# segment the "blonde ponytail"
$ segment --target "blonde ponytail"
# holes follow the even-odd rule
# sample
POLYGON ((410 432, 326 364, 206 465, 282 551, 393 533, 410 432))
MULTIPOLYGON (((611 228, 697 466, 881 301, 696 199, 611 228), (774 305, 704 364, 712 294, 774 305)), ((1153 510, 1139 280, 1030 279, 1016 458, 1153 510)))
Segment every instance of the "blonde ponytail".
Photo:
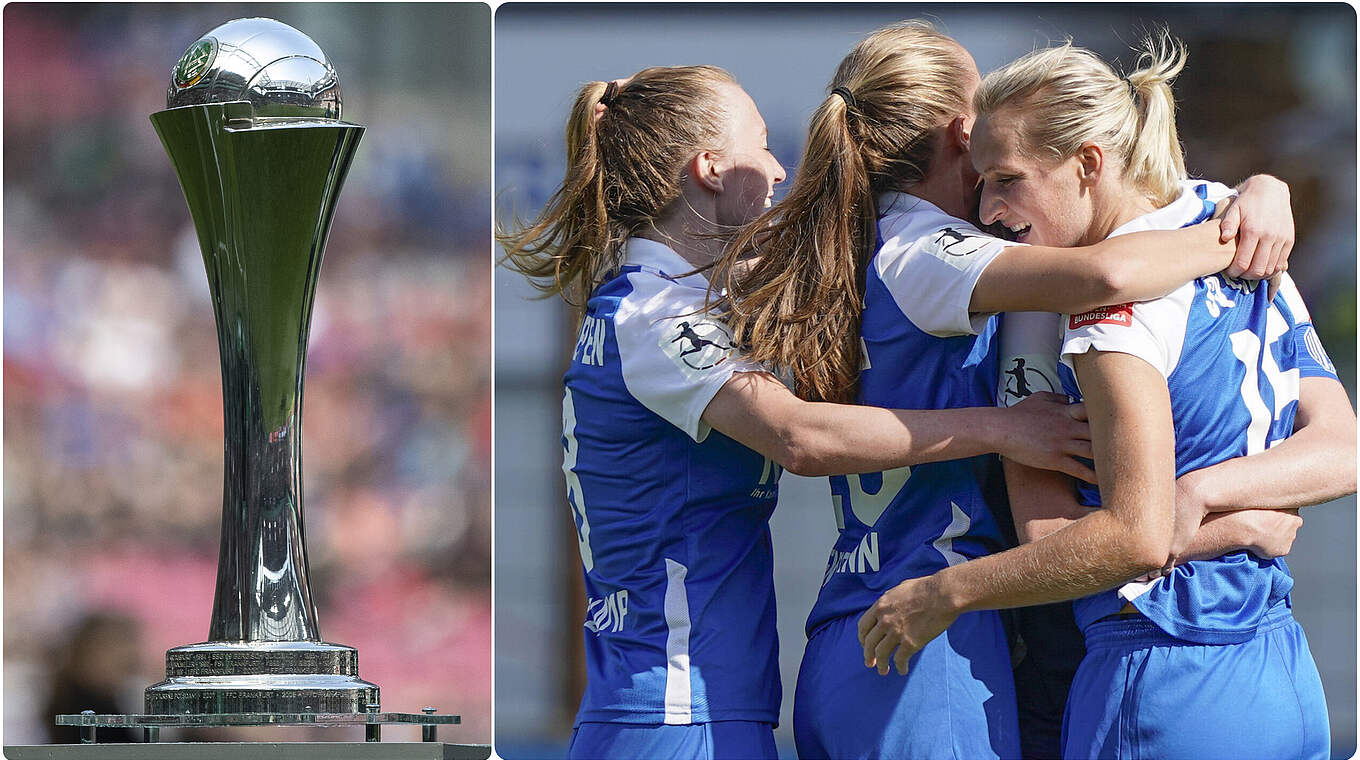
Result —
POLYGON ((905 191, 928 174, 939 128, 968 109, 964 95, 972 65, 958 44, 924 22, 907 22, 880 29, 859 43, 841 62, 828 88, 830 93, 813 114, 806 146, 790 193, 774 208, 741 230, 714 268, 713 288, 726 290, 712 299, 749 357, 792 373, 795 393, 804 399, 844 402, 856 401, 861 357, 859 334, 867 267, 876 247, 877 195, 889 191, 905 191))

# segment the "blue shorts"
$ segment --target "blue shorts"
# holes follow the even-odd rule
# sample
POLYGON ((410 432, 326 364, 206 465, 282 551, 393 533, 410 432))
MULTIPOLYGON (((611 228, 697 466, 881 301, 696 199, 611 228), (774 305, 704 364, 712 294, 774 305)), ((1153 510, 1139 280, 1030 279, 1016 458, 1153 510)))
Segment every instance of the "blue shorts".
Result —
POLYGON ((778 756, 771 723, 747 721, 715 721, 701 724, 671 725, 589 722, 580 723, 573 732, 568 754, 573 760, 638 760, 642 758, 673 758, 689 760, 776 760, 778 756))
POLYGON ((894 669, 885 677, 866 667, 857 635, 858 614, 833 620, 815 631, 805 650, 796 687, 793 720, 798 757, 809 758, 911 758, 917 760, 936 758, 1014 758, 1020 755, 1012 670, 1005 637, 997 612, 966 613, 910 660, 908 676, 899 676, 894 669))
POLYGON ((1226 758, 1323 759, 1330 757, 1329 723, 1322 685, 1303 632, 1284 603, 1269 611, 1253 639, 1238 644, 1203 645, 1171 637, 1145 618, 1099 622, 1087 629, 1087 653, 1073 681, 1064 723, 1064 757, 1165 760, 1226 758))

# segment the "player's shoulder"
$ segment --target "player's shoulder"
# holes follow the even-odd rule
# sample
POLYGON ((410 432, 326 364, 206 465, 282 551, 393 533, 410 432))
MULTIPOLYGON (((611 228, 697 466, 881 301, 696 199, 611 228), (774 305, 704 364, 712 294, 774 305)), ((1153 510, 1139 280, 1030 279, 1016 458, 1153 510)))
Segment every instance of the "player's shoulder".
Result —
POLYGON ((886 259, 900 256, 924 253, 942 260, 962 259, 989 246, 1002 246, 1011 244, 984 232, 968 221, 952 216, 925 200, 901 193, 887 193, 880 197, 880 215, 878 229, 880 240, 878 255, 886 259))

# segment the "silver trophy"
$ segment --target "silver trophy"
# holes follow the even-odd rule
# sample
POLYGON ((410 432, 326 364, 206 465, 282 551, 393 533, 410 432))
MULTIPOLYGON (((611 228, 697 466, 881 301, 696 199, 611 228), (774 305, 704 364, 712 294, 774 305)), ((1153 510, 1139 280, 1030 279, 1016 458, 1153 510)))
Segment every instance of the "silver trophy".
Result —
POLYGON ((342 121, 339 78, 323 52, 308 36, 276 20, 238 19, 215 28, 190 46, 173 70, 165 109, 150 118, 175 168, 196 228, 212 294, 221 362, 225 421, 225 468, 221 543, 214 605, 207 641, 168 650, 166 679, 145 690, 145 710, 150 715, 225 713, 362 713, 379 702, 379 687, 358 678, 356 649, 322 641, 307 578, 301 487, 301 419, 304 365, 315 285, 336 202, 364 128, 342 121))

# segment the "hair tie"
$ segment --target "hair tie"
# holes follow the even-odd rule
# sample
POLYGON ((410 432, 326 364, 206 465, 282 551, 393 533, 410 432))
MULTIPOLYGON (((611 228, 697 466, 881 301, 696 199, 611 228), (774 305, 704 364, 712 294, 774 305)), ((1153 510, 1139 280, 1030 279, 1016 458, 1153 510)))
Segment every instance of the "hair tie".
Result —
POLYGON ((614 80, 608 83, 599 102, 606 107, 612 106, 617 96, 619 88, 618 81, 614 80))
POLYGON ((855 108, 857 105, 855 98, 849 89, 842 86, 840 86, 832 89, 831 93, 840 96, 843 100, 848 108, 855 108))

